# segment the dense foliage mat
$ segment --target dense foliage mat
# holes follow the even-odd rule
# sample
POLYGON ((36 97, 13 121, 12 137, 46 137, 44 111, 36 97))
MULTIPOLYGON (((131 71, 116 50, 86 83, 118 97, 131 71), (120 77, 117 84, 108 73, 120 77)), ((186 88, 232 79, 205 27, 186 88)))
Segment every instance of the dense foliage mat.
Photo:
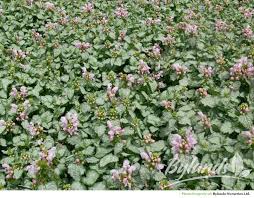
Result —
POLYGON ((97 0, 89 2, 78 0, 56 0, 49 2, 38 0, 1 0, 0 6, 0 188, 5 189, 181 189, 254 189, 254 130, 253 126, 254 94, 254 69, 253 65, 254 49, 253 37, 254 19, 254 2, 250 0, 169 0, 159 1, 137 0, 115 1, 97 0), (200 165, 191 172, 185 170, 183 165, 189 165, 194 161, 200 165), (221 163, 223 171, 219 172, 211 167, 221 163))

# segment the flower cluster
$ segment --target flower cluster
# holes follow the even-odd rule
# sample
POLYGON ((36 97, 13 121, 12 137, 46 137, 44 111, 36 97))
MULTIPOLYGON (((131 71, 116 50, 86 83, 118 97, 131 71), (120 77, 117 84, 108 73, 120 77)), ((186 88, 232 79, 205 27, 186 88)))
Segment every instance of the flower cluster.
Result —
POLYGON ((210 128, 211 126, 211 124, 209 118, 208 119, 207 115, 203 114, 205 113, 199 112, 197 113, 201 121, 204 125, 205 127, 210 128))
POLYGON ((197 91, 200 95, 204 97, 208 96, 208 93, 206 89, 201 87, 202 88, 198 88, 197 91))
POLYGON ((11 51, 13 58, 18 59, 22 59, 26 58, 27 55, 28 54, 20 49, 12 49, 11 51))
POLYGON ((116 126, 113 126, 112 122, 111 121, 107 121, 107 125, 109 129, 109 132, 108 133, 110 141, 113 141, 115 137, 119 137, 124 133, 124 129, 120 127, 116 126))
POLYGON ((201 72, 203 76, 207 78, 211 78, 214 72, 212 67, 203 67, 202 69, 201 67, 201 72))
POLYGON ((172 149, 173 154, 175 158, 178 158, 180 153, 186 154, 190 153, 193 148, 194 150, 194 148, 197 143, 197 142, 193 135, 190 128, 186 131, 186 135, 183 137, 178 134, 174 134, 171 141, 172 149))
POLYGON ((43 130, 43 129, 39 124, 35 124, 32 122, 31 121, 28 125, 28 130, 30 134, 30 135, 35 136, 40 134, 43 130))
POLYGON ((252 30, 250 26, 249 25, 242 30, 243 34, 246 38, 251 39, 253 36, 254 35, 252 30))
POLYGON ((117 6, 115 13, 116 16, 120 18, 124 18, 128 17, 128 13, 127 9, 122 6, 118 7, 117 6))
POLYGON ((61 126, 65 132, 67 132, 71 135, 77 134, 76 133, 78 129, 79 122, 77 113, 69 112, 65 115, 66 116, 61 117, 61 126))
POLYGON ((55 5, 54 4, 50 2, 46 2, 44 5, 45 9, 48 11, 54 11, 55 9, 55 5))
POLYGON ((5 163, 3 163, 2 166, 4 169, 6 174, 6 178, 8 179, 13 178, 14 173, 13 169, 9 164, 5 163))
POLYGON ((148 18, 145 22, 145 24, 149 26, 153 25, 157 25, 161 23, 161 20, 159 18, 155 19, 151 18, 148 18))
POLYGON ((145 135, 144 136, 144 141, 146 144, 150 144, 156 142, 154 141, 156 140, 152 139, 152 135, 149 133, 145 135))
POLYGON ((142 60, 140 60, 139 63, 139 70, 140 74, 143 74, 141 75, 145 74, 149 74, 150 73, 150 69, 151 69, 147 64, 147 63, 142 60))
POLYGON ((163 100, 161 103, 162 106, 168 110, 170 110, 174 107, 172 107, 172 102, 171 101, 163 100))
POLYGON ((86 3, 82 8, 83 11, 87 13, 91 13, 93 11, 94 7, 94 5, 93 4, 89 2, 90 3, 86 3))
POLYGON ((230 75, 232 80, 238 80, 242 78, 243 77, 252 77, 254 74, 254 67, 251 61, 246 57, 243 57, 239 59, 234 66, 230 68, 230 75))
POLYGON ((253 127, 248 131, 243 131, 242 134, 246 139, 247 137, 247 142, 246 140, 247 144, 252 145, 254 144, 254 127, 253 127))
POLYGON ((28 119, 28 112, 31 105, 30 104, 29 100, 25 100, 24 102, 17 104, 19 105, 15 104, 11 104, 11 112, 17 114, 16 120, 19 121, 23 121, 28 119))
POLYGON ((110 100, 112 100, 115 96, 118 90, 118 87, 112 87, 112 84, 108 84, 107 89, 107 95, 110 100))
POLYGON ((87 80, 94 80, 94 74, 90 72, 89 73, 85 67, 83 67, 82 70, 82 77, 86 79, 87 80))
POLYGON ((221 20, 216 20, 215 25, 215 27, 216 31, 220 32, 221 31, 226 31, 228 28, 227 23, 221 20))
POLYGON ((25 86, 21 86, 19 92, 14 86, 12 89, 10 93, 11 96, 19 100, 22 100, 28 96, 28 90, 25 86))
POLYGON ((122 168, 118 170, 114 169, 115 170, 111 170, 112 178, 115 181, 117 181, 125 187, 128 187, 130 189, 132 186, 132 174, 136 169, 137 168, 133 165, 130 165, 130 164, 129 160, 124 160, 122 168))
POLYGON ((157 169, 159 171, 161 171, 164 167, 165 165, 161 163, 161 159, 157 153, 153 153, 148 151, 148 152, 145 151, 140 153, 142 160, 143 158, 146 162, 146 163, 150 170, 157 169))
POLYGON ((34 175, 36 175, 40 169, 40 167, 38 166, 36 161, 33 161, 31 164, 26 167, 26 171, 27 170, 29 174, 34 175))
POLYGON ((81 42, 79 41, 75 43, 74 46, 82 51, 84 51, 90 48, 91 46, 91 44, 87 42, 81 42))
POLYGON ((53 160, 56 156, 56 147, 52 147, 52 148, 48 150, 44 150, 40 152, 40 156, 41 160, 46 160, 49 165, 51 164, 53 160))
POLYGON ((187 71, 187 67, 183 66, 178 63, 174 63, 172 66, 175 71, 176 71, 177 75, 182 75, 186 73, 187 71))

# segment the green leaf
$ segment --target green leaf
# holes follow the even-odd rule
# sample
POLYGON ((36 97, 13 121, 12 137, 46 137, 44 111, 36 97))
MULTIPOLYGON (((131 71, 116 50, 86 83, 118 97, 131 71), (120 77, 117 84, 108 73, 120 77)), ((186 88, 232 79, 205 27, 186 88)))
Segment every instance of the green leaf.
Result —
POLYGON ((240 174, 239 177, 248 177, 250 174, 251 170, 249 169, 245 169, 247 170, 243 170, 240 174))
POLYGON ((93 185, 99 177, 99 174, 94 170, 89 170, 87 173, 85 178, 82 179, 83 183, 89 186, 93 185))
POLYGON ((224 133, 232 134, 231 133, 235 131, 233 130, 231 122, 224 122, 221 127, 221 131, 224 133))
POLYGON ((148 123, 154 125, 154 126, 158 126, 159 125, 161 120, 160 119, 160 118, 154 115, 148 115, 147 120, 148 123))
POLYGON ((79 181, 81 177, 84 173, 85 171, 83 167, 84 166, 74 164, 70 164, 68 167, 68 173, 75 181, 79 181))
POLYGON ((7 91, 8 85, 9 85, 14 81, 12 80, 6 79, 2 79, 2 84, 4 91, 7 91))
POLYGON ((209 95, 210 96, 206 96, 206 97, 201 99, 201 103, 205 106, 211 107, 211 108, 215 106, 217 102, 217 98, 213 97, 209 95))
POLYGON ((118 161, 118 157, 111 154, 109 154, 105 156, 100 160, 99 166, 100 164, 100 167, 103 167, 109 164, 109 163, 113 163, 118 161))
POLYGON ((71 186, 71 190, 84 190, 85 189, 83 185, 79 182, 75 181, 76 182, 73 182, 71 186))
POLYGON ((241 173, 244 168, 243 163, 243 161, 241 157, 238 153, 236 153, 231 160, 231 171, 237 176, 241 173))
POLYGON ((166 178, 166 176, 161 172, 156 172, 154 175, 154 180, 156 181, 160 181, 166 178))
POLYGON ((252 115, 251 114, 247 114, 245 115, 240 115, 238 119, 241 124, 247 129, 250 129, 252 126, 252 115))
POLYGON ((19 179, 22 175, 23 174, 23 170, 21 170, 15 169, 14 172, 14 177, 15 179, 19 179))
POLYGON ((98 135, 100 137, 104 134, 106 130, 106 126, 104 125, 100 125, 95 127, 95 131, 98 135))
POLYGON ((123 149, 124 144, 122 143, 117 143, 114 148, 114 153, 115 155, 121 152, 123 149))
POLYGON ((165 146, 165 142, 162 140, 156 142, 152 144, 151 145, 151 151, 154 152, 158 152, 162 150, 165 146))

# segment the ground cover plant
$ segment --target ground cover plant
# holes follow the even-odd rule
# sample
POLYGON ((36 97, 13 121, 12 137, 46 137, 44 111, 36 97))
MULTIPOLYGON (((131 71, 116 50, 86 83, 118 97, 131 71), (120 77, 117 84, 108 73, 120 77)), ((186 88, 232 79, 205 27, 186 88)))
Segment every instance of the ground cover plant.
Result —
POLYGON ((57 189, 61 190, 76 189, 94 190, 99 189, 113 190, 136 189, 155 190, 202 189, 206 190, 219 189, 254 189, 254 129, 253 125, 254 95, 254 68, 253 64, 254 50, 253 36, 254 20, 254 2, 250 0, 172 0, 164 1, 132 0, 112 1, 98 0, 92 1, 70 0, 1 0, 0 5, 0 184, 1 189, 57 189), (174 171, 169 166, 173 159, 188 165, 195 159, 199 164, 207 164, 192 172, 174 171), (226 157, 222 176, 208 165, 221 164, 226 157))

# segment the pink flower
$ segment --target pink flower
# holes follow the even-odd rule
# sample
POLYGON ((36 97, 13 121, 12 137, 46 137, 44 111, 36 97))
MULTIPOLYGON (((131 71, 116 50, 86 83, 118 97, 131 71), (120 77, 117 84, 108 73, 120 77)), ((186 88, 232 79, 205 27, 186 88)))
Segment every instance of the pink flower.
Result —
POLYGON ((46 158, 49 164, 51 164, 51 162, 52 162, 56 155, 56 147, 52 147, 49 151, 48 149, 48 154, 46 158))
POLYGON ((206 89, 204 88, 198 88, 197 91, 200 95, 204 97, 208 96, 208 93, 206 89))
POLYGON ((141 158, 145 160, 147 165, 149 165, 147 166, 154 169, 158 169, 156 170, 161 171, 161 169, 163 169, 165 165, 163 164, 161 164, 161 159, 158 154, 153 154, 153 153, 148 151, 148 152, 145 151, 140 153, 141 157, 141 158))
POLYGON ((25 86, 21 86, 20 91, 20 95, 24 98, 28 96, 28 91, 26 87, 25 86))
POLYGON ((153 74, 153 78, 156 80, 159 80, 162 76, 163 78, 163 71, 159 71, 157 74, 153 74))
POLYGON ((68 24, 69 20, 69 16, 64 16, 59 19, 59 24, 64 25, 68 24))
POLYGON ((40 169, 40 167, 38 167, 37 162, 33 161, 31 164, 26 167, 26 171, 27 170, 29 174, 34 175, 36 175, 40 169))
POLYGON ((55 5, 54 4, 50 2, 46 2, 44 5, 45 9, 48 11, 54 11, 55 7, 55 5))
POLYGON ((152 153, 150 152, 141 152, 140 154, 142 159, 144 159, 146 161, 150 162, 152 157, 152 153))
POLYGON ((11 112, 16 113, 17 115, 16 120, 19 121, 23 121, 28 119, 28 111, 31 105, 30 106, 29 100, 25 100, 22 105, 21 103, 19 106, 15 104, 11 104, 11 112))
POLYGON ((254 10, 252 9, 246 9, 245 8, 244 13, 245 18, 252 18, 253 13, 254 15, 254 10))
POLYGON ((121 129, 123 128, 117 126, 113 126, 112 122, 111 121, 107 121, 107 125, 109 129, 109 132, 108 133, 110 141, 113 141, 116 135, 118 137, 120 136, 124 133, 124 129, 121 129))
POLYGON ((185 32, 185 33, 189 34, 193 34, 194 35, 198 33, 198 26, 194 24, 184 23, 180 23, 179 26, 179 28, 184 30, 185 32))
POLYGON ((142 60, 140 60, 139 63, 139 72, 142 74, 148 74, 151 72, 148 70, 152 69, 147 65, 147 63, 142 60))
POLYGON ((162 41, 164 45, 173 45, 171 44, 175 43, 175 38, 173 36, 169 35, 168 35, 162 39, 164 40, 162 41))
POLYGON ((86 3, 82 8, 83 11, 89 13, 91 13, 92 12, 94 8, 93 4, 89 2, 90 3, 86 3))
POLYGON ((80 49, 82 51, 86 50, 90 48, 91 48, 91 44, 87 42, 81 42, 79 41, 74 44, 76 48, 80 49))
POLYGON ((34 30, 32 30, 32 33, 33 37, 36 41, 40 41, 42 39, 42 35, 38 32, 37 32, 34 30))
POLYGON ((159 19, 148 18, 145 22, 145 24, 149 26, 154 25, 160 24, 161 20, 159 19))
POLYGON ((65 115, 67 116, 61 117, 61 126, 66 133, 67 131, 70 135, 74 135, 77 132, 79 123, 78 116, 76 113, 69 112, 65 115))
POLYGON ((174 134, 171 141, 172 149, 173 155, 174 153, 175 158, 178 158, 180 152, 181 153, 188 154, 194 148, 197 143, 197 142, 192 133, 191 128, 187 130, 186 129, 186 133, 185 137, 183 137, 178 134, 174 134))
POLYGON ((167 109, 172 109, 172 102, 165 100, 164 99, 161 103, 161 105, 167 109))
POLYGON ((250 145, 254 144, 254 127, 252 127, 251 130, 247 131, 243 131, 242 134, 243 137, 247 138, 247 141, 246 142, 250 145))
POLYGON ((242 30, 244 36, 248 38, 249 39, 253 37, 253 32, 250 26, 248 26, 242 30))
POLYGON ((5 163, 3 163, 2 166, 4 168, 6 175, 7 173, 6 178, 8 179, 13 178, 14 172, 12 168, 11 168, 9 164, 5 163))
POLYGON ((16 113, 18 108, 19 107, 15 104, 11 104, 11 112, 16 113))
POLYGON ((126 9, 122 6, 117 8, 116 7, 115 15, 120 18, 124 18, 128 17, 128 13, 127 9, 126 9))
POLYGON ((13 87, 10 94, 12 97, 16 97, 18 94, 18 92, 16 88, 14 87, 13 87))
POLYGON ((111 170, 112 178, 115 181, 117 181, 125 187, 128 187, 130 190, 132 183, 132 174, 136 169, 137 168, 133 165, 130 165, 130 162, 128 160, 124 160, 122 168, 118 170, 115 169, 111 170))
POLYGON ((224 21, 220 20, 216 20, 215 25, 215 26, 216 31, 220 32, 218 31, 223 31, 227 30, 227 25, 224 21))
POLYGON ((0 120, 0 127, 4 127, 6 124, 7 123, 3 120, 0 120))
POLYGON ((37 124, 36 126, 33 122, 30 122, 28 125, 28 130, 30 134, 30 135, 34 136, 39 134, 43 129, 42 127, 37 124))
POLYGON ((252 9, 240 7, 239 10, 244 16, 246 19, 251 18, 252 18, 252 16, 254 13, 254 9, 252 9))
POLYGON ((145 160, 147 165, 149 165, 147 166, 154 169, 158 169, 156 170, 161 171, 161 169, 163 169, 165 165, 161 163, 161 159, 158 154, 153 154, 153 153, 149 151, 145 151, 140 153, 141 158, 145 160))
POLYGON ((115 97, 116 94, 118 90, 118 87, 112 87, 112 86, 111 82, 109 85, 108 83, 107 89, 107 93, 108 97, 110 100, 114 97, 115 97))
POLYGON ((178 63, 174 63, 172 66, 175 71, 176 71, 177 75, 182 75, 186 73, 187 72, 187 68, 184 66, 182 66, 178 63))
POLYGON ((52 147, 51 149, 40 152, 40 156, 41 160, 45 160, 49 163, 47 164, 51 164, 56 155, 56 147, 52 147))
POLYGON ((79 17, 74 17, 73 22, 75 24, 79 24, 81 20, 81 18, 79 17))
POLYGON ((230 68, 230 75, 232 80, 238 80, 243 77, 250 77, 254 76, 254 68, 252 63, 247 57, 243 57, 239 59, 234 66, 230 68))
POLYGON ((212 77, 213 73, 213 71, 212 67, 206 67, 208 68, 204 67, 201 69, 201 71, 204 77, 205 76, 207 78, 208 78, 212 77))
POLYGON ((14 86, 12 89, 10 94, 11 96, 16 98, 21 97, 23 99, 28 96, 28 91, 26 87, 25 86, 21 86, 19 92, 14 86))
POLYGON ((135 84, 135 79, 133 75, 132 74, 128 74, 127 76, 128 86, 131 87, 134 82, 135 84))
POLYGON ((88 80, 94 80, 94 74, 91 73, 87 71, 87 70, 84 66, 82 69, 82 77, 88 80))
POLYGON ((18 59, 22 59, 26 58, 26 52, 21 51, 23 50, 17 49, 13 49, 11 50, 13 58, 18 59))
POLYGON ((55 28, 59 25, 56 23, 48 22, 45 26, 47 30, 57 29, 55 28))
POLYGON ((211 126, 211 124, 209 118, 204 114, 200 111, 197 113, 202 123, 208 128, 212 127, 211 126))
POLYGON ((119 171, 114 169, 112 171, 111 169, 112 178, 114 181, 119 180, 120 176, 119 175, 119 171))
POLYGON ((195 17, 196 17, 196 13, 192 10, 187 10, 187 12, 185 16, 184 17, 185 20, 189 20, 195 17))
POLYGON ((152 50, 153 56, 157 58, 161 56, 161 49, 159 45, 157 44, 155 44, 152 48, 152 50))

